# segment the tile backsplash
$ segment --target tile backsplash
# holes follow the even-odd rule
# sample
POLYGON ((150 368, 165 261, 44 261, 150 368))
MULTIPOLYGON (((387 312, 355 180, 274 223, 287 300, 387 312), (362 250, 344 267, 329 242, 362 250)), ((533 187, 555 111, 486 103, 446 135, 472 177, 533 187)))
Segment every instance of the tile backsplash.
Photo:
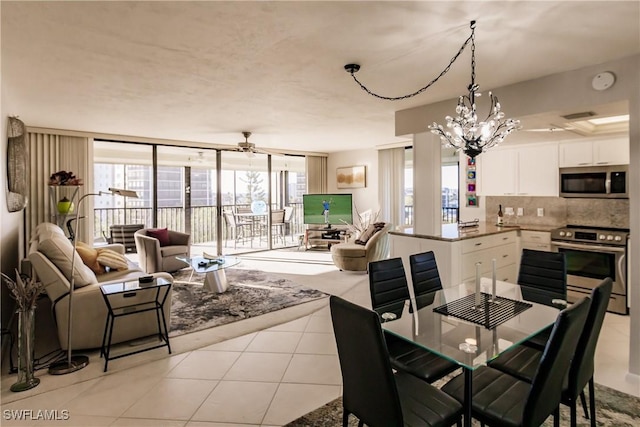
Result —
MULTIPOLYGON (((558 197, 497 196, 486 196, 485 201, 486 217, 488 222, 497 219, 498 206, 502 203, 503 213, 506 207, 511 207, 517 214, 517 208, 523 208, 524 215, 520 217, 514 216, 511 221, 523 224, 554 226, 563 226, 569 224, 589 226, 620 228, 629 228, 629 199, 562 198, 558 197), (543 209, 544 217, 537 216, 538 207, 543 209)), ((505 214, 505 221, 510 219, 505 214)))

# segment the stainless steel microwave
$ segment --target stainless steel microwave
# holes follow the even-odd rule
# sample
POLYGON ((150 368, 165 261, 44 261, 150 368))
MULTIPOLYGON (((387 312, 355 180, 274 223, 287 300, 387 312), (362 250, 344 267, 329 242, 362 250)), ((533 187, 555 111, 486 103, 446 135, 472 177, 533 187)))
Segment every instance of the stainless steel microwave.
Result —
POLYGON ((579 167, 571 168, 560 168, 560 174, 559 179, 561 197, 605 198, 628 198, 628 166, 624 165, 614 166, 579 167))

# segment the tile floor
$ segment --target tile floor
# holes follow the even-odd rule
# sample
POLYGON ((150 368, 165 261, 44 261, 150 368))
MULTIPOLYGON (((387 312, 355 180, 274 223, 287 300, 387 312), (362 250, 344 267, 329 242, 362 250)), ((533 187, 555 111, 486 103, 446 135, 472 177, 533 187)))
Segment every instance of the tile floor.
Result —
MULTIPOLYGON (((155 360, 72 384, 61 383, 49 391, 2 405, 2 426, 127 426, 208 427, 281 426, 339 396, 341 392, 341 378, 327 302, 319 310, 290 321, 209 345, 169 356, 161 355, 155 360), (7 410, 48 410, 62 418, 68 413, 69 419, 44 422, 40 420, 17 421, 7 419, 7 410)), ((607 314, 596 358, 596 382, 640 396, 640 388, 625 377, 629 338, 629 317, 607 314)), ((356 276, 335 270, 338 276, 355 285, 340 293, 344 298, 369 307, 368 283, 365 276, 356 276)), ((272 266, 262 268, 276 270, 285 268, 270 261, 272 266)), ((289 268, 309 270, 309 266, 300 265, 289 268)), ((341 283, 331 283, 326 286, 341 286, 341 283)))

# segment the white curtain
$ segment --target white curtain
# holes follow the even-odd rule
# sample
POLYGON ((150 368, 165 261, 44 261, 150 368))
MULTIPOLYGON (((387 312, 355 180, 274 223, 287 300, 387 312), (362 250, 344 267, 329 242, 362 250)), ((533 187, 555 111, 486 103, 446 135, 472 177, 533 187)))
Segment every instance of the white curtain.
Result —
POLYGON ((393 224, 394 228, 404 224, 404 185, 405 151, 404 147, 398 147, 389 149, 379 150, 378 153, 379 184, 380 220, 393 224))
POLYGON ((317 194, 326 193, 328 189, 327 158, 322 156, 306 156, 307 189, 307 193, 312 194, 317 194))
MULTIPOLYGON (((60 188, 51 190, 48 185, 49 179, 52 174, 60 170, 71 171, 78 177, 83 179, 84 184, 79 190, 75 201, 77 205, 77 199, 91 189, 93 164, 90 155, 90 138, 66 136, 44 133, 28 132, 30 180, 29 185, 29 203, 25 212, 26 218, 25 223, 26 239, 30 238, 32 230, 41 222, 55 222, 56 206, 58 199, 65 196, 70 197, 75 189, 60 188)), ((85 236, 90 236, 83 227, 92 226, 93 221, 83 221, 83 226, 79 232, 79 238, 86 240, 85 236)), ((81 216, 93 210, 84 201, 80 212, 76 212, 81 216)))

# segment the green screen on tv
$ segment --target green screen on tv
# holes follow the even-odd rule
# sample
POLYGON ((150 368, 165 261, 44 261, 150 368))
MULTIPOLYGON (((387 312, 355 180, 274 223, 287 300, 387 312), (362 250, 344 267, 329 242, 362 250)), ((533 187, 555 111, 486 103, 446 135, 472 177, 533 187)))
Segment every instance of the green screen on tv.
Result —
POLYGON ((353 220, 352 213, 352 194, 307 194, 303 196, 303 212, 305 224, 319 224, 340 225, 346 223, 351 225, 353 220))

